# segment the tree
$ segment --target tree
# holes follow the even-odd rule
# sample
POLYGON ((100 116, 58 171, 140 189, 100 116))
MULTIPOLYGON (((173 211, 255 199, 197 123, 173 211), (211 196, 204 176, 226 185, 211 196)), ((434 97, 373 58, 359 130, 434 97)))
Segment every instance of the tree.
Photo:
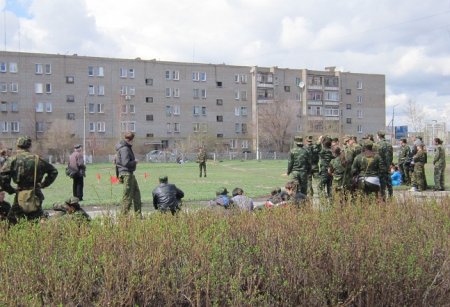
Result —
POLYGON ((411 124, 412 128, 414 132, 423 132, 424 128, 424 110, 422 106, 418 106, 415 101, 411 100, 409 100, 407 105, 405 111, 408 116, 408 123, 411 124))
POLYGON ((296 122, 297 115, 299 114, 299 106, 295 102, 284 100, 272 103, 258 105, 259 112, 258 117, 260 146, 270 148, 276 151, 282 152, 288 150, 295 130, 293 126, 296 122))
POLYGON ((65 163, 66 157, 73 147, 75 141, 74 126, 73 121, 69 121, 60 119, 53 121, 45 134, 45 138, 43 144, 44 148, 47 148, 49 154, 55 155, 56 161, 63 163, 65 163))

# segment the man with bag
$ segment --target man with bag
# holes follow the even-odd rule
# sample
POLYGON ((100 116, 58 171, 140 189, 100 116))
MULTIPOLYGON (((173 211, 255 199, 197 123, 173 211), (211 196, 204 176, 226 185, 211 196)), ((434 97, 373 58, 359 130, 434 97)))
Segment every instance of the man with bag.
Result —
POLYGON ((28 220, 40 219, 45 216, 42 206, 44 196, 41 190, 52 184, 58 175, 58 171, 49 163, 33 154, 29 151, 32 144, 31 138, 27 136, 21 136, 17 141, 17 149, 16 154, 7 159, 4 165, 0 171, 0 183, 3 190, 10 194, 16 194, 10 211, 8 215, 8 219, 10 223, 15 224, 19 219, 24 218, 28 220), (11 180, 18 185, 15 188, 11 186, 11 180))
POLYGON ((83 200, 83 196, 84 180, 86 168, 82 152, 82 144, 78 144, 74 146, 74 152, 70 155, 69 159, 68 168, 74 172, 70 176, 73 181, 73 196, 78 198, 80 202, 83 200))

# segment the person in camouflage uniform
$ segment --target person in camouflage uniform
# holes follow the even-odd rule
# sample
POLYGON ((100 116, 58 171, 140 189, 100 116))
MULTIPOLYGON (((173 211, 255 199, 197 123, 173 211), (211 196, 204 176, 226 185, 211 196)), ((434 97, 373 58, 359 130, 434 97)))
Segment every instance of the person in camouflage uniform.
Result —
POLYGON ((72 197, 68 199, 62 204, 55 204, 54 203, 53 208, 56 212, 54 216, 58 218, 59 217, 64 217, 62 216, 70 217, 74 218, 80 221, 90 221, 91 219, 89 215, 82 209, 79 203, 80 199, 76 197, 72 197))
POLYGON ((122 184, 123 182, 122 209, 121 214, 128 214, 132 204, 133 204, 135 213, 139 216, 141 216, 141 196, 139 186, 134 174, 138 162, 135 158, 132 148, 133 141, 135 136, 134 132, 128 132, 124 134, 124 139, 118 142, 115 147, 116 151, 116 163, 117 171, 119 174, 119 179, 122 184))
POLYGON ((446 159, 445 150, 442 144, 442 140, 439 138, 435 138, 434 141, 435 148, 434 155, 433 163, 434 167, 434 184, 435 182, 434 190, 437 191, 444 191, 444 176, 446 165, 446 159))
POLYGON ((381 131, 377 132, 378 141, 375 146, 377 150, 383 164, 383 169, 380 175, 380 188, 381 196, 384 198, 386 194, 386 189, 387 187, 389 197, 392 197, 393 193, 392 183, 391 182, 389 169, 391 164, 393 160, 393 148, 391 144, 385 139, 385 132, 381 131))
POLYGON ((410 170, 410 164, 411 160, 410 158, 411 150, 407 143, 407 139, 402 139, 401 141, 401 145, 399 153, 398 162, 399 169, 402 177, 402 182, 407 185, 411 185, 410 170))
POLYGON ((418 145, 417 146, 417 152, 413 157, 412 164, 413 162, 414 168, 414 180, 413 185, 410 191, 422 191, 426 190, 427 187, 425 175, 425 165, 427 161, 427 155, 425 150, 425 146, 422 144, 418 145))
POLYGON ((307 144, 306 149, 310 152, 311 160, 311 171, 308 175, 308 195, 312 197, 314 195, 313 180, 313 179, 317 179, 319 171, 319 165, 318 167, 319 159, 319 153, 321 149, 321 145, 319 144, 315 144, 313 141, 313 136, 308 136, 306 142, 307 140, 307 144))
POLYGON ((331 142, 332 144, 331 138, 327 137, 328 136, 324 137, 320 136, 318 140, 322 143, 321 150, 319 154, 319 175, 320 181, 319 186, 319 190, 321 194, 325 194, 325 196, 331 196, 331 189, 332 179, 328 172, 328 168, 330 163, 333 158, 333 154, 331 150, 331 142))
POLYGON ((333 153, 334 159, 330 161, 329 169, 329 173, 332 178, 332 186, 333 196, 337 196, 337 195, 341 194, 345 195, 348 187, 347 182, 347 178, 345 178, 349 175, 347 172, 347 163, 346 158, 344 152, 341 152, 340 146, 333 149, 333 153))
POLYGON ((306 149, 303 144, 303 138, 297 135, 294 139, 296 147, 292 149, 289 154, 288 161, 287 175, 290 175, 292 180, 296 181, 298 190, 302 193, 306 195, 308 187, 308 176, 311 171, 311 158, 309 150, 306 149))
POLYGON ((352 166, 352 176, 357 178, 357 190, 367 195, 373 194, 377 197, 380 190, 380 176, 384 170, 384 164, 381 159, 377 152, 373 150, 373 142, 367 139, 364 143, 362 153, 357 156, 354 160, 352 166))
POLYGON ((9 212, 11 208, 11 206, 9 202, 5 201, 5 192, 0 190, 0 221, 8 220, 7 219, 7 217, 9 212))
POLYGON ((52 184, 58 175, 58 171, 55 167, 38 156, 33 154, 29 151, 32 144, 31 138, 27 136, 17 138, 17 150, 15 155, 8 158, 0 171, 0 183, 3 190, 10 194, 16 194, 10 211, 8 215, 8 219, 11 224, 15 224, 19 219, 24 218, 31 220, 44 218, 45 214, 42 208, 42 204, 44 197, 42 190, 52 184), (19 205, 17 197, 17 193, 22 190, 32 190, 35 186, 35 194, 39 199, 40 203, 38 209, 29 213, 25 213, 19 205), (38 164, 36 170, 36 183, 34 180, 36 157, 38 158, 38 164), (18 185, 16 188, 11 186, 11 180, 18 185))
POLYGON ((199 163, 199 177, 202 177, 202 169, 204 177, 207 177, 206 168, 207 155, 206 151, 203 147, 199 147, 199 148, 197 156, 197 163, 199 163))

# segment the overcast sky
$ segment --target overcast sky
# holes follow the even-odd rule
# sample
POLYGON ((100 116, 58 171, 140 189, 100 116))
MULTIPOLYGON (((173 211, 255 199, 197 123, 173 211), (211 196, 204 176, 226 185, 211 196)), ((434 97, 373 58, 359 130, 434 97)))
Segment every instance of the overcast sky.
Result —
POLYGON ((31 52, 70 54, 105 57, 154 59, 158 60, 239 65, 275 66, 283 68, 302 68, 323 70, 327 66, 334 66, 344 71, 381 74, 386 75, 386 123, 391 122, 393 109, 395 108, 395 125, 408 124, 406 112, 408 101, 413 101, 421 108, 426 119, 446 122, 450 128, 450 0, 245 0, 0 0, 1 18, 1 50, 31 52))

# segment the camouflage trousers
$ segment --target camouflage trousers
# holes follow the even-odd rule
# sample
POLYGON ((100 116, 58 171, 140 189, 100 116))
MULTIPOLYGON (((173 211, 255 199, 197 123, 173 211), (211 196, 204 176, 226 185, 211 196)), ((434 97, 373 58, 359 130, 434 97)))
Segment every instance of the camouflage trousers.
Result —
POLYGON ((17 193, 15 196, 13 205, 12 205, 7 217, 10 224, 15 224, 21 219, 25 219, 31 221, 36 220, 34 221, 38 221, 47 217, 49 216, 45 214, 45 213, 42 208, 42 203, 44 199, 44 195, 40 189, 36 189, 36 195, 40 200, 40 208, 36 211, 25 213, 21 207, 19 206, 17 198, 17 193))
POLYGON ((389 198, 393 196, 393 189, 390 174, 387 172, 380 174, 379 179, 380 177, 380 192, 382 197, 384 198, 386 194, 386 188, 388 191, 389 198))
POLYGON ((313 170, 312 172, 308 174, 308 195, 312 197, 314 194, 314 188, 317 184, 318 174, 318 170, 313 170))
POLYGON ((399 169, 401 174, 402 182, 407 185, 410 185, 411 183, 411 175, 409 165, 407 165, 404 163, 399 163, 399 169))
POLYGON ((134 174, 122 174, 120 176, 123 183, 122 209, 121 214, 127 214, 130 209, 133 203, 135 213, 141 216, 141 196, 139 186, 134 174))
POLYGON ((207 177, 206 170, 206 162, 200 162, 199 165, 199 177, 202 177, 202 171, 203 169, 203 173, 204 177, 207 177))
POLYGON ((434 189, 437 190, 444 190, 444 182, 445 164, 443 167, 439 166, 435 166, 434 169, 434 189))
POLYGON ((299 191, 304 194, 307 195, 308 187, 308 172, 304 171, 294 171, 290 174, 290 178, 294 181, 296 182, 297 187, 297 191, 299 191))
POLYGON ((319 192, 320 196, 330 197, 331 195, 332 178, 328 173, 327 171, 323 172, 320 172, 319 175, 319 192))
POLYGON ((412 185, 416 187, 421 191, 422 191, 426 190, 427 186, 425 175, 424 164, 420 162, 414 164, 414 170, 412 180, 412 185))

